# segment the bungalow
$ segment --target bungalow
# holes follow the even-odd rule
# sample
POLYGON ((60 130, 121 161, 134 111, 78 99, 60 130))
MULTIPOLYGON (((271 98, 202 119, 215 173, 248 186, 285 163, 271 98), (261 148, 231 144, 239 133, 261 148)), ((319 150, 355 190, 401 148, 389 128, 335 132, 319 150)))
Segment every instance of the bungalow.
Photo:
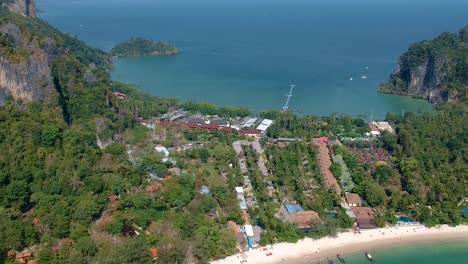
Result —
POLYGON ((376 123, 372 121, 373 122, 369 122, 368 125, 371 131, 369 135, 376 136, 380 136, 380 132, 378 127, 377 127, 376 123))
POLYGON ((305 211, 299 204, 291 203, 286 203, 280 210, 279 214, 279 218, 284 221, 287 221, 293 223, 300 229, 307 232, 311 229, 313 222, 320 222, 321 220, 317 212, 309 210, 305 211))
POLYGON ((246 241, 245 237, 240 228, 236 223, 232 221, 228 221, 228 223, 227 224, 229 229, 233 230, 236 235, 239 250, 242 251, 245 247, 246 249, 246 241))
POLYGON ((111 195, 110 195, 107 197, 109 202, 113 203, 114 202, 121 197, 117 194, 113 194, 111 195))
POLYGON ((258 246, 257 241, 255 238, 255 235, 254 230, 252 225, 244 225, 243 231, 245 232, 245 236, 247 237, 247 245, 252 248, 256 248, 258 246))
POLYGON ((204 185, 203 185, 198 192, 205 195, 210 195, 211 193, 211 192, 208 186, 204 185))
POLYGON ((237 194, 237 198, 239 203, 239 206, 241 210, 247 210, 247 206, 244 194, 244 191, 242 187, 236 187, 235 189, 237 194))
POLYGON ((155 130, 156 128, 156 122, 155 122, 152 120, 141 120, 140 123, 143 126, 147 127, 149 129, 155 130))
POLYGON ((317 138, 313 138, 313 142, 316 144, 324 143, 327 144, 328 142, 328 138, 326 137, 319 137, 317 138))
POLYGON ((395 133, 395 132, 391 125, 387 122, 374 122, 374 123, 380 131, 387 131, 393 134, 395 133))
POLYGON ((311 229, 314 222, 319 223, 321 220, 318 213, 314 211, 308 210, 310 211, 301 211, 294 213, 290 215, 291 221, 293 223, 298 227, 298 229, 302 230, 306 232, 310 230, 311 229))
POLYGON ((162 153, 163 156, 162 161, 164 163, 168 161, 169 161, 169 152, 167 148, 161 145, 157 145, 156 147, 155 145, 155 151, 159 153, 162 153))
POLYGON ((366 207, 353 207, 351 208, 356 217, 356 222, 358 225, 360 229, 370 229, 377 228, 377 227, 372 221, 374 218, 374 212, 372 208, 366 207))
POLYGON ((352 193, 346 193, 346 199, 350 207, 355 207, 360 206, 362 205, 362 201, 358 194, 352 193))

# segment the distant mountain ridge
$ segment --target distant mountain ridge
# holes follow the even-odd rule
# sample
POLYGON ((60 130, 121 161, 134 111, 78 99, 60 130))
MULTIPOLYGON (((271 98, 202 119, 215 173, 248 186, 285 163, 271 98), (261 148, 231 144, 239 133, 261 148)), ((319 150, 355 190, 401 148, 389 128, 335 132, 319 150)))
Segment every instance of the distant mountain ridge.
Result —
POLYGON ((406 53, 401 56, 396 69, 391 75, 388 83, 381 84, 379 89, 381 92, 399 95, 406 95, 424 98, 434 103, 443 102, 454 102, 466 100, 466 96, 468 87, 468 25, 460 30, 459 34, 447 33, 443 33, 435 39, 428 41, 422 41, 411 45, 406 53))

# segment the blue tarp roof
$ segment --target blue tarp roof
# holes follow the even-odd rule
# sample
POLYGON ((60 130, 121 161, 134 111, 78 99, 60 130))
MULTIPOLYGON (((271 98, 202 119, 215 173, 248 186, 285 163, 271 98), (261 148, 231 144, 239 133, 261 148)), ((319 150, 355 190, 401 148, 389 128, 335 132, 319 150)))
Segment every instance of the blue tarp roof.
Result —
POLYGON ((467 216, 468 214, 468 207, 463 207, 465 208, 461 211, 461 215, 463 216, 467 216))
POLYGON ((208 186, 204 185, 203 185, 199 191, 199 192, 203 194, 208 195, 211 193, 208 186))
POLYGON ((285 204, 286 209, 288 213, 288 214, 292 214, 297 212, 300 211, 304 211, 304 209, 298 204, 285 204))
POLYGON ((239 201, 239 205, 241 210, 246 210, 247 208, 247 206, 245 198, 243 194, 241 193, 237 195, 238 201, 239 201))

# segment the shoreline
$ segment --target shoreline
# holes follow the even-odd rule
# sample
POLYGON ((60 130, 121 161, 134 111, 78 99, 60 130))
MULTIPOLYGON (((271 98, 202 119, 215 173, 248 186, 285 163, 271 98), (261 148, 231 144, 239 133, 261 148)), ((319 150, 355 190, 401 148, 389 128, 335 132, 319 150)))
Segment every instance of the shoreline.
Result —
POLYGON ((446 225, 430 228, 420 225, 410 225, 406 226, 397 226, 361 231, 361 234, 355 234, 350 231, 341 233, 335 238, 328 237, 315 240, 310 238, 306 238, 295 243, 280 243, 251 250, 245 253, 245 259, 239 254, 228 257, 224 260, 213 261, 213 263, 239 264, 243 259, 248 261, 244 263, 257 263, 261 264, 265 263, 301 263, 322 260, 328 257, 335 257, 337 253, 343 255, 368 250, 373 250, 385 247, 399 246, 413 242, 417 242, 421 244, 439 241, 468 241, 468 225, 463 225, 452 227, 446 225), (273 255, 267 256, 268 253, 273 255))

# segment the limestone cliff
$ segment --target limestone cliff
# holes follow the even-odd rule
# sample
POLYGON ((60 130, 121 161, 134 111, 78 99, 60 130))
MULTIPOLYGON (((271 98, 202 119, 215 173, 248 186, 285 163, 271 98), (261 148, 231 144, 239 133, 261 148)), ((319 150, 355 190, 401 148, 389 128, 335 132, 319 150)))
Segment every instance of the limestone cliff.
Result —
POLYGON ((432 102, 442 102, 459 101, 466 96, 468 85, 468 26, 461 30, 459 34, 444 33, 434 40, 420 42, 412 45, 406 53, 401 56, 395 71, 391 74, 389 83, 385 83, 380 86, 380 91, 387 93, 420 97, 430 100, 432 102))
POLYGON ((35 100, 44 101, 48 99, 55 91, 51 76, 51 71, 49 66, 50 60, 53 55, 52 51, 55 44, 53 40, 47 39, 42 45, 46 48, 41 48, 38 38, 33 38, 25 37, 21 30, 15 24, 8 23, 0 26, 0 36, 3 41, 0 47, 0 105, 2 105, 5 98, 10 95, 16 100, 29 101, 35 100))
POLYGON ((4 0, 0 2, 2 2, 13 12, 29 17, 36 18, 36 0, 4 0))
MULTIPOLYGON (((5 6, 7 2, 12 4, 12 0, 0 0, 0 68, 0 106, 4 105, 5 101, 10 97, 17 102, 43 101, 54 107, 60 107, 65 120, 70 124, 74 118, 79 118, 107 111, 108 103, 107 97, 110 89, 110 77, 106 71, 110 64, 110 56, 102 51, 93 49, 84 43, 69 35, 61 32, 39 19, 33 19, 12 11, 11 5, 5 6)), ((28 5, 35 2, 25 1, 28 5)))

